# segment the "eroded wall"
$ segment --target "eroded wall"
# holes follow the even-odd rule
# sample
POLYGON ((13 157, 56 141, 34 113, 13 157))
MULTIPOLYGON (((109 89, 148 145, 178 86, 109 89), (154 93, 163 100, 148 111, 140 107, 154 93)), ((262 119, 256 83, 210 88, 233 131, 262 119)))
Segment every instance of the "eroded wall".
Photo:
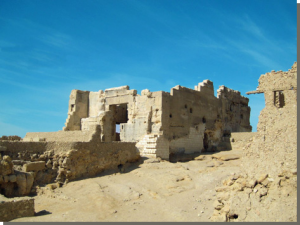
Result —
POLYGON ((244 162, 249 166, 249 172, 253 173, 257 172, 268 171, 269 174, 274 176, 285 170, 292 170, 297 168, 297 63, 295 62, 291 69, 285 72, 281 71, 273 71, 262 75, 259 79, 259 85, 256 90, 264 94, 265 98, 265 108, 261 111, 257 128, 257 133, 251 145, 247 147, 247 156, 251 158, 251 159, 256 158, 254 165, 248 165, 248 161, 244 162), (276 93, 280 93, 281 99, 279 97, 276 93))
POLYGON ((112 142, 106 143, 98 141, 82 142, 22 142, 0 141, 0 153, 4 156, 0 158, 0 185, 1 193, 8 197, 28 195, 35 192, 35 186, 58 182, 62 184, 67 181, 83 178, 92 177, 104 171, 110 170, 119 171, 119 167, 138 160, 140 155, 134 143, 124 142, 112 142))
POLYGON ((229 136, 231 132, 249 132, 252 128, 249 121, 250 115, 250 108, 248 105, 248 98, 241 96, 240 92, 221 86, 218 91, 218 97, 214 96, 214 89, 213 82, 205 80, 196 86, 194 90, 180 86, 179 85, 171 89, 170 93, 161 91, 155 92, 151 92, 147 89, 143 90, 140 95, 134 90, 130 90, 128 86, 107 89, 104 91, 92 92, 73 90, 70 97, 68 118, 64 130, 74 130, 78 129, 80 120, 80 129, 83 131, 93 130, 93 126, 100 125, 101 129, 100 140, 103 142, 119 141, 134 142, 142 142, 138 145, 140 150, 146 154, 150 152, 157 156, 156 151, 160 153, 160 157, 168 159, 167 155, 171 153, 190 153, 214 150, 218 149, 218 144, 222 141, 224 136, 229 136), (164 140, 164 150, 156 148, 152 151, 150 146, 154 139, 157 140, 164 140), (120 124, 120 135, 116 134, 116 124, 120 124))

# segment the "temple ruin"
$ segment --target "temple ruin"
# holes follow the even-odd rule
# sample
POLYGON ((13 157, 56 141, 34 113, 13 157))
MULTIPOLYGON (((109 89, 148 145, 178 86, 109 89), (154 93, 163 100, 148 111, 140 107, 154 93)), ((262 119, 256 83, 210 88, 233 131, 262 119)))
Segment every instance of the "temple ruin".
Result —
POLYGON ((89 141, 93 138, 101 142, 112 142, 116 141, 127 142, 135 142, 141 155, 153 156, 168 160, 171 154, 188 154, 200 152, 227 148, 225 138, 229 136, 231 132, 250 132, 252 128, 249 121, 250 115, 249 99, 241 96, 240 92, 221 86, 217 91, 217 97, 215 97, 213 83, 208 79, 195 86, 194 90, 177 85, 169 93, 163 91, 151 92, 147 89, 143 90, 139 96, 136 90, 130 90, 128 86, 107 89, 103 91, 94 92, 77 90, 72 90, 70 97, 68 115, 63 131, 42 133, 27 133, 23 141, 89 141), (120 133, 115 128, 119 125, 120 133))
MULTIPOLYGON (((192 155, 212 151, 229 150, 235 145, 245 146, 243 151, 245 155, 242 160, 248 181, 254 173, 263 173, 263 181, 259 179, 251 185, 244 182, 246 186, 241 188, 239 183, 219 190, 223 191, 231 188, 243 195, 243 188, 267 188, 267 193, 272 193, 271 185, 279 183, 274 181, 273 177, 282 177, 282 173, 291 178, 284 186, 295 186, 297 163, 297 125, 296 121, 297 111, 297 63, 287 72, 273 71, 260 77, 258 88, 246 94, 264 93, 266 106, 261 112, 257 129, 257 133, 251 133, 252 128, 249 121, 250 113, 249 100, 238 92, 222 86, 217 90, 217 97, 215 97, 213 83, 206 79, 192 90, 178 85, 171 89, 170 93, 162 91, 152 92, 146 89, 139 95, 136 90, 130 90, 128 86, 107 89, 96 92, 72 90, 69 102, 68 116, 63 130, 55 132, 29 132, 22 140, 16 136, 0 138, 0 212, 0 221, 7 221, 20 217, 34 215, 34 199, 29 197, 12 198, 18 196, 25 196, 37 193, 37 187, 46 185, 53 190, 73 180, 97 176, 104 171, 121 172, 129 163, 139 161, 141 156, 150 157, 157 157, 163 160, 170 160, 172 155, 192 155), (268 184, 263 183, 269 175, 268 184)), ((249 216, 249 220, 255 217, 246 214, 244 208, 228 204, 230 200, 219 201, 212 219, 218 221, 230 221, 235 219, 235 215, 242 219, 244 214, 249 216)), ((258 204, 255 199, 250 199, 252 205, 258 204)), ((248 199, 247 194, 240 199, 248 199)), ((284 180, 280 180, 282 189, 284 180)), ((232 199, 237 194, 232 192, 232 199)), ((264 196, 260 194, 259 201, 264 196)), ((247 179, 240 177, 236 179, 247 179)))

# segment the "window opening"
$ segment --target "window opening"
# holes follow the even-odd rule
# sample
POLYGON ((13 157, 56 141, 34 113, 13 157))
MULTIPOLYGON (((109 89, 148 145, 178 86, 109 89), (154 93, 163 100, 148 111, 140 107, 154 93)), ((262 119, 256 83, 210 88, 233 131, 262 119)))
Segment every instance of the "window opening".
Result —
POLYGON ((283 108, 285 104, 284 96, 283 91, 274 91, 274 106, 276 106, 278 108, 283 108))

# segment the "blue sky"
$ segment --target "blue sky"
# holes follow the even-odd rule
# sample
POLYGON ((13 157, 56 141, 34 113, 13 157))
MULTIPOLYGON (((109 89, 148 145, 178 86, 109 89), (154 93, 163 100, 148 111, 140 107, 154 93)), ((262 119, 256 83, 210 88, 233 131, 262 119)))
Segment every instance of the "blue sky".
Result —
POLYGON ((215 92, 221 84, 238 91, 250 99, 251 115, 250 122, 256 132, 259 113, 264 106, 264 95, 246 95, 246 92, 256 89, 260 75, 273 70, 287 71, 296 60, 297 33, 297 18, 296 0, 142 0, 7 0, 0 0, 0 135, 17 135, 24 137, 27 132, 57 131, 62 129, 67 117, 69 96, 72 89, 96 91, 124 85, 128 85, 139 92, 146 88, 152 91, 169 91, 173 86, 180 85, 190 88, 208 78, 214 82, 215 92))

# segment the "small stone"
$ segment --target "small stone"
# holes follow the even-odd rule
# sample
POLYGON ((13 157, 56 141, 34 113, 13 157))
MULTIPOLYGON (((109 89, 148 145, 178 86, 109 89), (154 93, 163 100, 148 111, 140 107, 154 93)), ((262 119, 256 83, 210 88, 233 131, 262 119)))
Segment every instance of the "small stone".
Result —
POLYGON ((259 190, 256 189, 254 189, 253 192, 255 193, 259 190))
POLYGON ((251 179, 253 180, 248 181, 246 185, 246 187, 250 188, 254 188, 257 183, 257 180, 255 179, 251 179))
POLYGON ((231 190, 231 188, 227 186, 222 186, 224 187, 216 187, 215 190, 217 192, 227 192, 231 190))
POLYGON ((219 200, 215 200, 215 203, 214 201, 213 205, 216 210, 221 210, 224 206, 224 204, 219 200))
POLYGON ((261 183, 262 185, 266 187, 267 187, 270 182, 268 179, 266 179, 262 182, 261 183))
POLYGON ((297 175, 297 169, 292 169, 291 172, 293 175, 297 175))
POLYGON ((230 209, 229 205, 225 205, 222 210, 223 212, 227 213, 231 210, 230 209))
POLYGON ((258 178, 257 182, 259 183, 262 183, 268 176, 268 174, 263 174, 258 178))

